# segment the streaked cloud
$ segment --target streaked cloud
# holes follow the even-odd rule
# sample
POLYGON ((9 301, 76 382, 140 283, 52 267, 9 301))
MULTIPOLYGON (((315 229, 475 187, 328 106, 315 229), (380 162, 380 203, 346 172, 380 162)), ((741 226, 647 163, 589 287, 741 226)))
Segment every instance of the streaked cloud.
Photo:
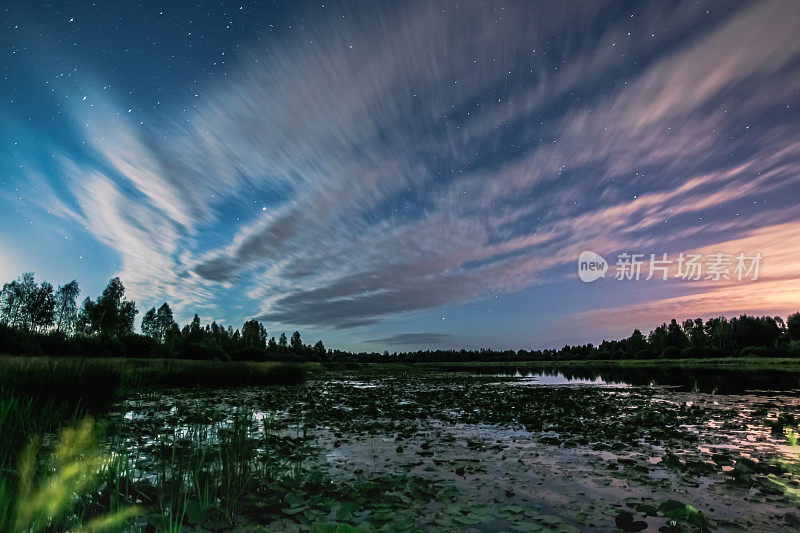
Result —
POLYGON ((382 338, 362 341, 366 344, 372 344, 410 347, 440 344, 451 340, 453 335, 441 333, 401 333, 382 338))
MULTIPOLYGON (((75 220, 120 255, 120 270, 138 298, 199 302, 227 314, 220 295, 233 287, 248 287, 245 314, 286 325, 348 328, 375 324, 395 314, 463 303, 566 279, 582 249, 613 252, 629 249, 677 251, 735 243, 768 249, 788 266, 791 243, 779 250, 769 235, 797 231, 797 215, 785 200, 800 193, 800 136, 795 123, 800 64, 799 7, 796 2, 774 0, 708 10, 686 1, 674 8, 646 2, 627 13, 610 4, 463 3, 360 5, 358 18, 348 9, 331 8, 286 39, 243 47, 229 75, 202 89, 190 108, 161 111, 140 122, 113 95, 99 94, 74 101, 69 111, 86 140, 88 158, 64 158, 61 171, 70 177, 69 197, 57 193, 64 217, 75 220)), ((665 316, 685 305, 700 309, 786 309, 800 298, 790 280, 771 279, 748 291, 701 285, 690 295, 657 301, 665 316)), ((400 344, 398 336, 377 340, 400 344)))

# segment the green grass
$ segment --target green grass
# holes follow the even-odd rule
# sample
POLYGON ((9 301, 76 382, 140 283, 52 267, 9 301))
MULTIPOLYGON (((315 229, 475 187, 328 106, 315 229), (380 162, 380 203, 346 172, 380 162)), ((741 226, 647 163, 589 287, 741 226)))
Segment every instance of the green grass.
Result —
POLYGON ((231 362, 160 359, 93 358, 13 357, 0 357, 0 389, 42 402, 59 401, 91 407, 105 405, 116 397, 117 393, 149 387, 222 387, 244 385, 265 385, 298 383, 304 379, 306 371, 315 368, 315 363, 254 362, 231 362))
POLYGON ((15 471, 0 473, 0 530, 16 533, 56 530, 65 531, 69 530, 81 532, 121 530, 132 517, 140 512, 135 506, 123 504, 90 515, 86 514, 87 502, 105 483, 113 463, 110 457, 98 444, 91 419, 86 418, 78 426, 63 429, 58 441, 47 454, 40 453, 40 440, 34 439, 26 446, 15 471))
POLYGON ((83 410, 78 407, 73 407, 60 403, 38 403, 32 398, 21 398, 0 389, 0 447, 0 474, 7 472, 12 469, 19 458, 20 453, 35 435, 55 432, 63 425, 75 425, 83 414, 83 410))
POLYGON ((159 434, 153 447, 158 451, 150 468, 156 472, 154 481, 136 479, 134 464, 129 458, 99 447, 99 431, 88 418, 62 430, 60 438, 54 445, 41 448, 42 440, 34 436, 25 447, 17 463, 0 473, 0 531, 18 532, 41 531, 119 531, 136 519, 135 530, 142 530, 149 526, 159 531, 182 531, 185 525, 196 526, 209 520, 231 524, 243 503, 256 496, 279 502, 285 494, 274 491, 271 485, 294 474, 291 461, 279 459, 274 450, 270 421, 265 419, 258 425, 250 411, 236 409, 228 423, 210 427, 200 422, 159 434))
MULTIPOLYGON (((188 428, 186 433, 158 436, 160 450, 157 484, 134 483, 134 467, 127 457, 102 451, 97 443, 104 428, 93 427, 86 414, 100 413, 119 397, 136 392, 169 388, 206 388, 299 383, 317 365, 270 362, 222 362, 181 360, 111 359, 28 357, 0 357, 0 527, 0 531, 82 530, 117 530, 136 515, 131 504, 138 502, 150 513, 143 519, 159 530, 179 531, 183 524, 211 514, 230 521, 238 501, 245 495, 261 489, 276 478, 280 469, 267 443, 250 438, 253 421, 250 413, 236 412, 229 427, 216 427, 212 445, 200 437, 209 430, 200 424, 188 428), (62 434, 57 444, 43 436, 62 434)), ((269 428, 262 428, 266 440, 269 428)))
POLYGON ((32 358, 12 357, 1 357, 0 362, 0 389, 42 405, 50 403, 64 403, 76 406, 93 407, 107 405, 114 397, 123 380, 124 373, 123 366, 115 360, 69 359, 61 359, 41 357, 32 358))
POLYGON ((118 359, 119 364, 123 366, 125 373, 123 386, 136 388, 149 387, 223 387, 247 385, 261 385, 294 384, 303 381, 306 372, 318 366, 314 363, 262 362, 228 362, 169 359, 159 360, 137 359, 118 359))

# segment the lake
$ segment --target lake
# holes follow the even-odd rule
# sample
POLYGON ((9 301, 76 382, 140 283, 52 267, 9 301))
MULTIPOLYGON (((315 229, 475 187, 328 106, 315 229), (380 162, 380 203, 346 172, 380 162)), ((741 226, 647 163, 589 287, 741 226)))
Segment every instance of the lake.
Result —
POLYGON ((206 390, 173 389, 142 393, 118 402, 105 417, 108 447, 130 458, 132 480, 146 502, 148 493, 179 478, 191 484, 200 475, 224 475, 232 448, 249 458, 244 464, 264 480, 259 489, 236 495, 241 501, 236 512, 222 518, 211 500, 191 508, 196 529, 222 530, 261 524, 274 531, 302 530, 325 523, 395 530, 552 531, 685 530, 772 531, 800 526, 798 449, 789 444, 790 428, 797 428, 800 399, 800 374, 785 372, 710 371, 573 368, 545 372, 511 368, 462 372, 369 369, 318 373, 300 385, 206 390), (174 474, 186 457, 186 473, 174 474))

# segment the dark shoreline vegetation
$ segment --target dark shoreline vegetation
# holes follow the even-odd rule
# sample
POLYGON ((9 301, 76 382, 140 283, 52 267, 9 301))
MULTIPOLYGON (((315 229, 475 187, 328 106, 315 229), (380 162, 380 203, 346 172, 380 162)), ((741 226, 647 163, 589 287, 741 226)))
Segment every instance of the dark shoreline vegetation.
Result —
POLYGON ((0 354, 35 356, 163 358, 224 361, 424 362, 515 361, 597 361, 674 359, 747 358, 800 358, 800 312, 790 315, 785 321, 780 317, 742 315, 734 318, 689 319, 679 323, 675 318, 657 327, 646 336, 637 328, 628 338, 573 346, 567 345, 560 349, 526 350, 420 350, 412 352, 355 353, 325 348, 321 340, 312 345, 305 345, 298 330, 289 338, 282 332, 277 339, 269 336, 263 324, 254 319, 246 321, 240 330, 220 325, 215 321, 203 326, 197 313, 189 324, 179 327, 168 303, 146 311, 141 319, 141 334, 135 333, 136 302, 126 299, 124 286, 119 278, 112 278, 97 300, 86 298, 78 306, 79 284, 74 280, 56 289, 48 282, 36 283, 32 273, 26 273, 14 281, 5 283, 0 294, 0 354))
POLYGON ((77 306, 77 282, 57 290, 26 275, 4 287, 0 299, 0 354, 0 399, 0 531, 222 531, 227 530, 398 531, 483 529, 520 531, 639 530, 648 527, 673 532, 772 528, 799 525, 800 463, 787 459, 780 445, 797 441, 800 377, 800 314, 782 319, 745 317, 663 324, 646 337, 637 331, 629 339, 544 351, 432 351, 356 354, 302 344, 300 334, 269 338, 263 325, 251 319, 239 331, 195 320, 179 329, 167 304, 145 313, 140 334, 134 333, 135 303, 126 299, 123 284, 114 278, 98 298, 77 306), (569 483, 576 476, 590 484, 596 503, 588 505, 569 483), (743 515, 734 503, 746 497, 752 503, 754 516, 743 515), (562 505, 550 497, 554 492, 574 498, 562 505), (559 386, 528 386, 549 377, 559 386), (756 448, 739 434, 755 435, 756 448), (569 386, 582 380, 599 386, 569 386))

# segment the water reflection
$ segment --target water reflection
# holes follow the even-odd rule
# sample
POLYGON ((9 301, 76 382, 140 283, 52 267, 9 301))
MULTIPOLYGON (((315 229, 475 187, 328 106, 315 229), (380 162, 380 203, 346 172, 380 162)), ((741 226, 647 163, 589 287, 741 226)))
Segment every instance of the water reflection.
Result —
MULTIPOLYGON (((799 395, 784 390, 800 388, 799 373, 591 367, 535 369, 532 365, 485 366, 479 375, 421 371, 409 376, 362 374, 329 375, 294 385, 205 390, 177 389, 121 400, 108 416, 109 446, 133 461, 132 478, 169 487, 176 457, 185 462, 208 458, 208 476, 218 476, 222 446, 254 450, 258 472, 267 464, 290 465, 300 457, 309 470, 323 474, 339 494, 351 494, 354 478, 384 481, 402 475, 431 485, 442 480, 457 491, 456 507, 473 509, 482 502, 503 501, 510 505, 531 506, 547 516, 568 517, 578 508, 601 530, 611 531, 614 523, 607 510, 633 500, 655 505, 678 496, 722 521, 745 523, 750 531, 776 531, 796 503, 780 500, 772 485, 761 485, 765 470, 747 473, 748 464, 772 464, 778 459, 797 462, 797 449, 787 445, 782 425, 800 410, 799 395), (676 386, 637 390, 630 386, 651 384, 676 386), (762 390, 758 393, 734 394, 739 389, 762 390), (707 395, 712 389, 727 394, 707 395)), ((651 516, 650 531, 660 524, 651 516)), ((784 478, 796 483, 796 474, 784 478)))
POLYGON ((448 371, 458 370, 521 379, 542 385, 556 385, 641 386, 656 385, 677 387, 681 390, 709 393, 732 394, 763 390, 778 391, 800 390, 800 373, 787 371, 769 370, 694 369, 682 368, 661 368, 657 367, 641 368, 621 367, 615 366, 569 367, 534 369, 530 367, 511 365, 507 367, 488 366, 484 367, 451 367, 448 371))
POLYGON ((576 386, 611 387, 619 388, 630 387, 630 384, 622 382, 609 382, 600 377, 592 377, 588 378, 568 376, 561 372, 546 373, 542 372, 518 371, 512 375, 504 373, 495 375, 506 378, 512 377, 516 378, 510 383, 524 385, 559 386, 567 385, 576 386))

